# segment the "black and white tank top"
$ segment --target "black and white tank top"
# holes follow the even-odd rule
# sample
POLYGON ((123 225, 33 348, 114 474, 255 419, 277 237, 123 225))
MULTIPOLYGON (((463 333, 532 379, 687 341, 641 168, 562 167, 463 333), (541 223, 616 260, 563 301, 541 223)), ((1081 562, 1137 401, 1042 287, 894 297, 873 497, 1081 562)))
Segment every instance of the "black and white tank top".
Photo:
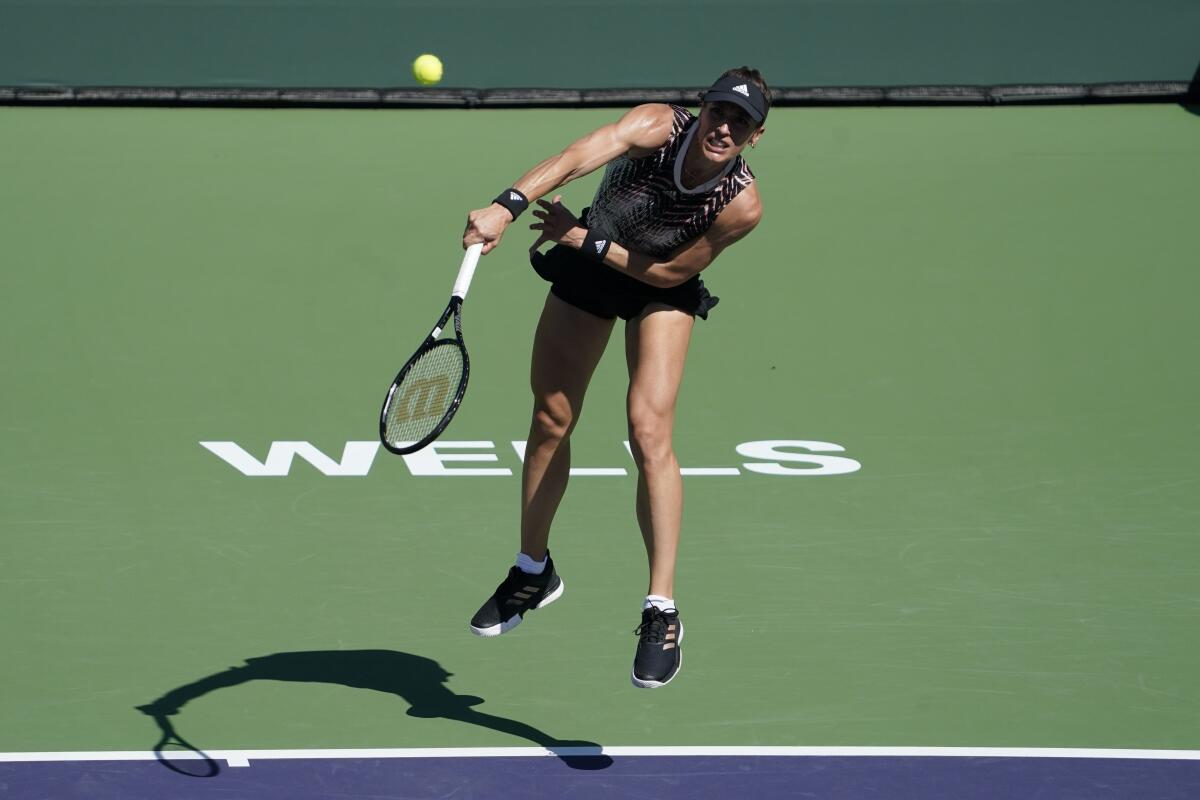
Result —
POLYGON ((658 258, 664 257, 684 243, 700 236, 711 226, 719 214, 739 193, 753 182, 754 175, 740 155, 730 162, 722 173, 701 186, 685 189, 681 177, 684 157, 698 128, 697 118, 684 108, 673 106, 674 120, 671 136, 661 148, 637 160, 623 155, 608 164, 588 214, 588 224, 597 226, 626 248, 658 258))

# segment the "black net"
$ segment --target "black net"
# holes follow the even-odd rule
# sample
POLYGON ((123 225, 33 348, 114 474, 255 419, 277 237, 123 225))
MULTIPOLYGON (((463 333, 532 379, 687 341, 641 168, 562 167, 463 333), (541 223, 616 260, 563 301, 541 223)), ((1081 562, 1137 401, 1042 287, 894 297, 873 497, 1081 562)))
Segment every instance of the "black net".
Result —
MULTIPOLYGON (((697 107, 700 89, 639 88, 619 89, 585 89, 361 88, 338 89, 300 88, 57 86, 0 86, 0 105, 69 105, 194 107, 405 108, 502 108, 629 107, 649 101, 697 107)), ((1194 103, 1200 100, 1200 86, 1196 80, 1099 83, 1051 84, 775 87, 773 107, 854 106, 965 106, 1126 103, 1194 103)))

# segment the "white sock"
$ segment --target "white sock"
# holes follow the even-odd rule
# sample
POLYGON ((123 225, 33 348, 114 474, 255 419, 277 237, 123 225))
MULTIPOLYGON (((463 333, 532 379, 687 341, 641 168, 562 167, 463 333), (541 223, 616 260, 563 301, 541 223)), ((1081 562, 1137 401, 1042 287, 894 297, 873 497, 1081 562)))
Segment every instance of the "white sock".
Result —
POLYGON ((523 552, 519 552, 516 561, 516 565, 522 572, 533 575, 539 575, 543 573, 547 564, 548 555, 541 561, 536 561, 523 552))
POLYGON ((643 611, 653 606, 662 611, 675 610, 675 604, 673 599, 655 595, 648 595, 645 599, 643 605, 643 611))

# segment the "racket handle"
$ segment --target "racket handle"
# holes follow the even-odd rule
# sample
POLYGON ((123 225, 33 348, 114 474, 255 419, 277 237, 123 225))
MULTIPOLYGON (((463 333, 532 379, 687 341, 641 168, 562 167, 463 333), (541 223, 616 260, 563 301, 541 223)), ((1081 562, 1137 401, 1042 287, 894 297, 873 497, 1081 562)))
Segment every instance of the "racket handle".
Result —
POLYGON ((453 289, 452 296, 457 297, 461 300, 465 300, 470 285, 483 248, 483 243, 477 243, 468 247, 464 255, 458 275, 453 289))

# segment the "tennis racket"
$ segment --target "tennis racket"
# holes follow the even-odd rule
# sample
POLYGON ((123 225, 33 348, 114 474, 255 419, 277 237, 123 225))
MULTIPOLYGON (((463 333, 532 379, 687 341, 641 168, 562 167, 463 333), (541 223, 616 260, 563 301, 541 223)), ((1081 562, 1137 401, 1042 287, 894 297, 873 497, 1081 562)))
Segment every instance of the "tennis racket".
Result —
POLYGON ((469 361, 461 329, 461 311, 484 244, 480 243, 469 246, 462 261, 450 300, 433 329, 415 353, 400 370, 389 389, 381 410, 379 427, 381 443, 391 452, 402 455, 418 451, 436 439, 447 427, 460 405, 466 390, 469 374, 469 361), (454 338, 440 338, 451 315, 454 322, 454 338))

